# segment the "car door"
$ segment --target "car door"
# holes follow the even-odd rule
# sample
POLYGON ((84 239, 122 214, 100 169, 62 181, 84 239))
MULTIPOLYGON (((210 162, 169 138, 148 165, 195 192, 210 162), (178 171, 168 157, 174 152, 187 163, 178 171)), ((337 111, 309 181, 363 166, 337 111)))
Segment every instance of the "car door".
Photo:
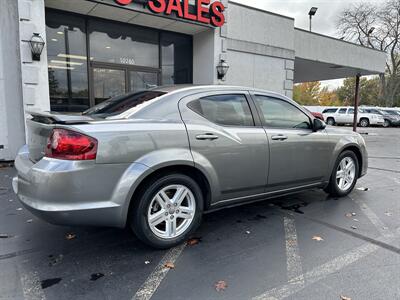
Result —
POLYGON ((269 154, 268 151, 268 142, 265 137, 265 132, 261 125, 256 126, 253 115, 255 111, 254 104, 250 108, 248 91, 231 91, 200 93, 183 98, 179 103, 179 107, 182 117, 187 129, 191 150, 195 164, 218 182, 218 194, 213 197, 215 201, 226 200, 231 200, 261 193, 265 190, 269 154))
POLYGON ((341 108, 337 111, 336 115, 335 120, 336 118, 336 123, 338 123, 343 124, 347 122, 346 118, 347 108, 341 108))
POLYGON ((273 95, 253 94, 253 97, 266 133, 268 139, 270 152, 268 182, 266 192, 287 189, 311 185, 317 185, 321 183, 327 175, 332 145, 329 142, 329 138, 325 130, 313 132, 311 118, 298 106, 291 101, 273 95))
POLYGON ((353 123, 354 119, 354 110, 353 108, 349 108, 345 116, 346 116, 345 119, 345 123, 349 124, 352 123, 353 123))

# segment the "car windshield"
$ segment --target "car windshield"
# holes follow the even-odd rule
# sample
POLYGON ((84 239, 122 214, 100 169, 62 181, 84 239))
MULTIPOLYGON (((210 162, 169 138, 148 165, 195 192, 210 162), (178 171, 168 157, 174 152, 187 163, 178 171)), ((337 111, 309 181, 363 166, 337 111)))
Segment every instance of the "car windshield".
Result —
POLYGON ((379 113, 382 115, 389 115, 389 113, 387 111, 379 110, 379 113))
POLYGON ((144 91, 127 94, 114 97, 107 100, 87 110, 82 113, 84 115, 94 116, 102 118, 105 118, 113 116, 118 115, 131 109, 136 107, 138 108, 146 104, 151 100, 153 100, 161 96, 166 94, 166 92, 155 91, 144 91))

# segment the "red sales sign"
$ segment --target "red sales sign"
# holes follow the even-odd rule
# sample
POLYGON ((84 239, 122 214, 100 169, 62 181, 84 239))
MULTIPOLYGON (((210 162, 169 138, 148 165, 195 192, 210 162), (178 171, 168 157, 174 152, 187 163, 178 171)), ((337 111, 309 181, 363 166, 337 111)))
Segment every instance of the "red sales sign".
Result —
MULTIPOLYGON (((196 0, 195 9, 195 13, 189 12, 189 0, 148 0, 147 5, 150 10, 155 13, 163 13, 167 15, 170 15, 174 13, 180 18, 200 22, 206 24, 210 24, 216 27, 221 27, 225 22, 225 18, 224 13, 225 7, 221 2, 217 1, 214 2, 210 5, 211 0, 196 0)), ((115 0, 116 3, 120 5, 127 5, 135 1, 133 0, 115 0)))

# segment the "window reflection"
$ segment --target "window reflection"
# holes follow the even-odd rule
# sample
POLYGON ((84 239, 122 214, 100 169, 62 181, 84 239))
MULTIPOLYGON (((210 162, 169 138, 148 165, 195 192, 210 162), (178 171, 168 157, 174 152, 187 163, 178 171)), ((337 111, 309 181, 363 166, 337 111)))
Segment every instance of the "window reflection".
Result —
POLYGON ((192 37, 184 35, 166 32, 161 33, 162 63, 162 85, 192 83, 192 59, 193 55, 192 50, 192 37))
POLYGON ((83 111, 89 107, 88 78, 87 71, 86 36, 85 24, 84 20, 75 16, 68 16, 50 11, 46 11, 46 26, 48 61, 48 69, 50 96, 51 109, 55 111, 83 111))
POLYGON ((130 65, 145 66, 159 68, 159 49, 158 32, 153 30, 139 27, 101 21, 90 21, 90 32, 91 54, 94 61, 130 65))
POLYGON ((131 71, 129 75, 130 81, 130 91, 135 92, 146 90, 150 88, 156 87, 158 84, 158 77, 157 73, 131 71))

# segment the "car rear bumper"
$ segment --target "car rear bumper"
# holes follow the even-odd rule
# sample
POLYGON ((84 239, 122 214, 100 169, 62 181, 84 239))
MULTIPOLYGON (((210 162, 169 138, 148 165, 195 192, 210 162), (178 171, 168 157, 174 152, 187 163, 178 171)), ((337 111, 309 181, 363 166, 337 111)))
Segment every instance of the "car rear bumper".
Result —
POLYGON ((125 164, 97 164, 93 161, 69 161, 45 158, 35 163, 30 160, 28 147, 24 146, 19 152, 15 161, 15 166, 18 172, 12 183, 14 191, 18 196, 23 205, 34 214, 40 218, 54 224, 65 225, 86 225, 103 226, 124 227, 126 222, 127 210, 129 206, 126 202, 129 195, 129 188, 123 180, 124 174, 129 165, 125 164))

